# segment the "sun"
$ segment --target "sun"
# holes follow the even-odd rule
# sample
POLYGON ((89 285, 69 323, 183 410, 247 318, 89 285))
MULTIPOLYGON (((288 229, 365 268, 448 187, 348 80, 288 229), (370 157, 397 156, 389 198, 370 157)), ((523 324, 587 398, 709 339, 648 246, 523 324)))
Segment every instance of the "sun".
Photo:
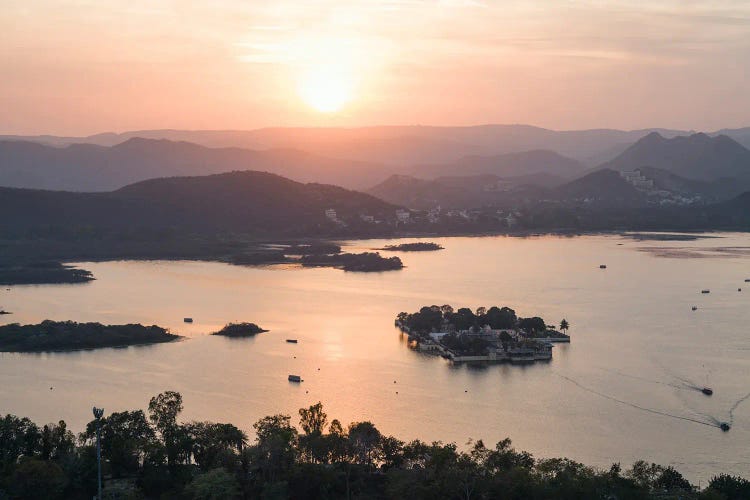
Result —
POLYGON ((323 113, 334 113, 341 110, 353 98, 354 80, 351 72, 338 65, 328 64, 309 68, 300 79, 298 87, 298 92, 303 101, 312 108, 323 113))

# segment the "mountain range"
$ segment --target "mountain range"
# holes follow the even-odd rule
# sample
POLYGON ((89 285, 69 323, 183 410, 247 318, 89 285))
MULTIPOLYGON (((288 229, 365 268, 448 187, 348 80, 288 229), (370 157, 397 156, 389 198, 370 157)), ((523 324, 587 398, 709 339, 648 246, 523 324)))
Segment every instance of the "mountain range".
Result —
MULTIPOLYGON (((323 127, 317 128, 292 127, 266 128, 244 131, 145 130, 118 133, 106 133, 83 137, 39 136, 0 136, 0 140, 22 140, 60 146, 79 143, 112 146, 133 138, 164 139, 189 142, 209 147, 220 148, 233 147, 256 150, 281 149, 295 149, 321 156, 401 166, 438 163, 451 163, 465 156, 490 156, 542 149, 549 150, 585 163, 590 166, 595 166, 614 157, 638 139, 651 132, 658 132, 666 137, 685 135, 692 132, 659 128, 628 131, 605 129, 570 131, 559 131, 526 125, 491 125, 473 126, 383 126, 348 128, 323 127)), ((749 139, 746 144, 750 147, 750 129, 736 131, 737 135, 749 139)), ((736 132, 727 130, 724 134, 731 135, 736 132)))
POLYGON ((725 178, 740 179, 750 179, 750 151, 728 136, 720 135, 713 137, 703 133, 671 138, 666 138, 656 132, 652 132, 636 142, 615 158, 603 164, 602 168, 611 168, 617 170, 633 170, 643 167, 653 167, 662 169, 685 178, 706 181, 714 181, 725 178))

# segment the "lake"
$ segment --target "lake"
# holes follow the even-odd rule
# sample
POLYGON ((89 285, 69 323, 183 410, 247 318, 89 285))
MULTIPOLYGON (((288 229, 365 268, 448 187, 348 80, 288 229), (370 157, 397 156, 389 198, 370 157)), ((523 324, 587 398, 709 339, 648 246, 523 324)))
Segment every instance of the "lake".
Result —
MULTIPOLYGON (((273 413, 289 413, 297 420, 297 409, 321 401, 330 417, 344 422, 369 419, 383 432, 405 439, 452 441, 463 447, 471 437, 490 445, 509 436, 516 447, 540 457, 566 456, 601 468, 620 461, 625 468, 638 458, 672 465, 696 483, 720 472, 748 475, 750 457, 750 401, 743 401, 750 389, 750 282, 750 234, 727 233, 693 241, 638 241, 623 236, 435 238, 446 250, 420 253, 398 253, 407 267, 399 272, 349 273, 334 269, 287 266, 256 268, 201 262, 124 262, 80 263, 98 279, 83 285, 16 286, 0 292, 0 307, 15 313, 2 321, 32 323, 43 319, 158 324, 186 337, 181 342, 144 347, 47 354, 0 354, 0 412, 28 416, 40 424, 63 418, 76 433, 91 419, 91 406, 103 406, 107 412, 146 407, 150 397, 164 390, 180 390, 186 407, 181 419, 231 422, 250 432, 254 421, 273 413), (568 319, 572 344, 555 346, 551 362, 532 365, 452 366, 444 360, 413 351, 393 324, 396 314, 432 304, 471 308, 508 305, 521 316, 540 316, 552 324, 568 319), (231 339, 207 335, 231 321, 252 321, 271 331, 247 339, 231 339), (711 398, 690 387, 707 385, 715 390, 711 398), (721 420, 733 423, 727 434, 714 425, 721 420), (303 384, 288 383, 288 374, 302 375, 303 384)), ((380 247, 395 240, 348 241, 347 252, 380 247)))

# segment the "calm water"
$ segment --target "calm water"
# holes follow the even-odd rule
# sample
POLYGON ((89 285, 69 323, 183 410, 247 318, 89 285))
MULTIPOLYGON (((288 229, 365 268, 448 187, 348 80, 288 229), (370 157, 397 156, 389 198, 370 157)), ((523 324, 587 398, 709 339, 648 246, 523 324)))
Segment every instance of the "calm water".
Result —
MULTIPOLYGON (((19 286, 0 292, 0 306, 15 313, 9 321, 36 322, 44 319, 159 324, 187 337, 184 341, 164 345, 54 354, 0 354, 0 409, 44 422, 63 418, 78 432, 90 418, 94 403, 110 411, 146 407, 149 397, 166 389, 182 391, 186 408, 182 418, 233 422, 247 431, 260 416, 282 412, 296 416, 296 409, 322 400, 330 417, 346 422, 369 418, 384 432, 406 439, 455 441, 461 446, 474 437, 493 443, 509 435, 517 447, 541 456, 565 456, 600 466, 642 458, 675 466, 695 482, 720 471, 750 476, 750 400, 730 409, 750 391, 750 282, 750 234, 723 234, 716 238, 685 242, 635 241, 616 236, 512 238, 443 238, 444 251, 401 254, 407 266, 403 271, 378 274, 353 274, 331 269, 246 268, 213 263, 177 262, 119 262, 82 264, 99 279, 87 285, 19 286), (399 311, 413 311, 424 305, 448 303, 457 306, 511 305, 521 315, 538 315, 557 324, 564 316, 571 324, 572 345, 555 347, 552 363, 529 366, 452 367, 443 360, 410 351, 392 321, 399 311), (253 321, 272 331, 249 339, 228 339, 205 335, 230 321, 253 321), (686 381, 715 388, 712 398, 686 387, 686 381), (723 434, 713 423, 733 420, 732 431, 723 434), (286 381, 288 373, 300 374, 305 382, 297 386, 286 381), (191 326, 181 322, 186 315, 196 319, 191 326), (286 338, 299 338, 298 345, 285 343, 286 338)), ((383 246, 383 240, 351 243, 354 249, 383 246)))

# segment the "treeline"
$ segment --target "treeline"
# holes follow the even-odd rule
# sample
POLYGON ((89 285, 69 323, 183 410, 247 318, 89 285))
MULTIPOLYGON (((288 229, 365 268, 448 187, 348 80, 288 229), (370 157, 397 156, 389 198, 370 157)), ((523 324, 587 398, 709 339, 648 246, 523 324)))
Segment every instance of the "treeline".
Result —
MULTIPOLYGON (((538 459, 526 452, 515 450, 508 438, 489 448, 481 441, 471 442, 465 452, 452 443, 407 441, 384 435, 370 422, 355 422, 345 427, 337 420, 329 420, 320 403, 299 410, 299 430, 288 414, 263 417, 253 425, 255 436, 253 440, 232 424, 178 421, 183 405, 181 394, 169 391, 150 399, 147 413, 140 410, 117 412, 101 418, 101 447, 104 475, 103 498, 224 499, 390 499, 487 499, 657 499, 732 500, 750 498, 750 481, 724 474, 715 477, 700 492, 673 468, 639 461, 624 471, 618 463, 603 471, 565 458, 538 459)), ((0 420, 0 498, 25 499, 89 499, 96 494, 96 447, 97 421, 91 421, 77 438, 62 421, 40 427, 28 419, 8 415, 0 420)))
POLYGON ((400 312, 395 320, 416 333, 427 333, 439 330, 445 323, 458 331, 481 327, 487 325, 494 329, 520 329, 530 334, 546 331, 547 326, 542 318, 538 317, 524 318, 519 318, 514 310, 508 307, 493 306, 488 309, 484 307, 477 308, 475 312, 468 308, 460 308, 455 311, 451 305, 436 306, 423 306, 418 312, 412 313, 400 312))
POLYGON ((62 351, 111 347, 118 347, 168 342, 180 338, 159 326, 146 326, 139 324, 113 325, 104 325, 96 322, 86 323, 79 323, 71 321, 56 321, 46 320, 38 324, 22 325, 16 323, 0 326, 0 352, 31 352, 62 351))

